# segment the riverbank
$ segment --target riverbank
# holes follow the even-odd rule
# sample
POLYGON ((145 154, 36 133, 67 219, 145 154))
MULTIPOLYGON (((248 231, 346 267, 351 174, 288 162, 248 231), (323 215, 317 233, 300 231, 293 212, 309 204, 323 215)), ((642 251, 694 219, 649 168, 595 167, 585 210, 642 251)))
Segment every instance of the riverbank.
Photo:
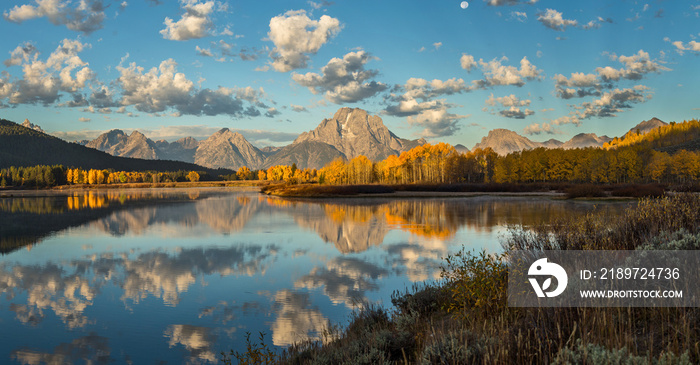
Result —
POLYGON ((294 364, 346 363, 541 364, 694 364, 700 362, 700 349, 697 344, 700 333, 697 323, 700 318, 700 308, 514 308, 507 305, 508 257, 510 250, 560 250, 700 250, 700 196, 693 194, 678 194, 668 197, 641 200, 637 205, 614 217, 599 213, 586 215, 541 225, 528 230, 512 229, 502 243, 505 252, 497 255, 464 251, 446 257, 439 282, 419 284, 408 290, 393 293, 391 308, 367 304, 351 317, 348 325, 336 326, 318 334, 318 339, 295 344, 279 354, 270 349, 263 335, 248 341, 248 352, 223 354, 223 363, 255 363, 255 359, 267 359, 271 363, 294 364))
POLYGON ((556 198, 581 198, 608 199, 652 197, 658 197, 663 195, 667 188, 659 184, 618 184, 612 185, 531 183, 533 184, 406 184, 386 185, 382 184, 350 185, 289 184, 271 184, 261 187, 261 193, 275 196, 291 198, 324 198, 357 197, 465 197, 484 195, 507 196, 544 196, 556 198))
POLYGON ((5 196, 24 195, 28 192, 45 191, 66 191, 92 189, 144 189, 167 188, 235 188, 244 187, 257 188, 262 193, 267 195, 290 198, 325 198, 366 197, 401 198, 468 197, 485 195, 496 196, 545 196, 551 198, 619 199, 626 198, 659 197, 666 192, 683 191, 697 191, 698 189, 683 187, 670 187, 660 184, 581 184, 559 183, 499 184, 462 183, 458 184, 405 184, 323 185, 315 183, 297 184, 282 183, 265 180, 238 180, 234 181, 212 181, 149 183, 87 184, 72 184, 40 189, 32 188, 0 188, 0 197, 5 196))
POLYGON ((18 189, 17 187, 11 188, 0 188, 0 197, 27 195, 42 195, 56 193, 89 190, 109 190, 132 189, 144 189, 177 188, 181 189, 190 188, 244 188, 259 189, 269 184, 267 181, 251 180, 245 180, 241 181, 210 181, 188 182, 147 183, 131 183, 109 184, 80 184, 62 185, 49 188, 44 188, 40 189, 32 188, 18 189))

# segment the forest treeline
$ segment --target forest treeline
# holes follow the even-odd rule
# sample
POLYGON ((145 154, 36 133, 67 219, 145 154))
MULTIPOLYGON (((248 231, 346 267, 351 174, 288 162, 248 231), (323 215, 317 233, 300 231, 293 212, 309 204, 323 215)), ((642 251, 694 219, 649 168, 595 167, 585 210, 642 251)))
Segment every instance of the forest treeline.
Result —
POLYGON ((231 175, 212 176, 200 171, 144 172, 72 168, 60 166, 11 167, 0 170, 0 186, 50 187, 55 185, 74 184, 152 183, 209 180, 262 180, 301 183, 315 182, 334 185, 351 184, 470 183, 524 183, 547 182, 588 183, 693 183, 700 177, 700 126, 700 120, 691 120, 659 127, 645 134, 631 132, 606 144, 602 148, 566 149, 552 149, 540 148, 511 153, 501 157, 489 148, 472 150, 462 154, 446 143, 425 144, 375 163, 363 155, 349 160, 337 159, 320 169, 300 169, 294 164, 290 166, 280 165, 254 171, 244 166, 231 175))
POLYGON ((318 171, 318 181, 323 184, 412 183, 417 182, 440 183, 522 183, 545 182, 596 183, 646 183, 650 182, 687 183, 696 181, 700 176, 700 152, 672 147, 680 145, 694 147, 693 143, 698 142, 700 150, 700 123, 697 119, 660 127, 644 134, 634 132, 613 140, 602 148, 564 149, 552 149, 540 148, 511 153, 505 156, 499 156, 489 148, 460 153, 451 146, 444 143, 422 145, 396 156, 391 156, 375 164, 362 155, 347 162, 339 158, 318 171))
POLYGON ((143 182, 150 183, 194 181, 207 180, 213 180, 206 172, 187 171, 183 170, 171 172, 145 172, 71 168, 66 168, 61 165, 48 166, 43 165, 26 167, 13 167, 0 169, 0 187, 31 187, 42 188, 60 185, 82 184, 91 185, 125 183, 139 183, 143 182))

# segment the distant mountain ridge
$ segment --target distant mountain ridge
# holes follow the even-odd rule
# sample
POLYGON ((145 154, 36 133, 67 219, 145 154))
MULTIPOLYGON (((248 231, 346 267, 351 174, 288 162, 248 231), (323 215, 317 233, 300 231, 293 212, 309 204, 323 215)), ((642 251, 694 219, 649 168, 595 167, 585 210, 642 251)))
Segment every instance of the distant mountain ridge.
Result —
POLYGON ((0 119, 0 168, 15 166, 53 165, 59 164, 68 167, 78 167, 86 169, 113 169, 119 171, 204 171, 213 176, 232 173, 230 170, 217 170, 189 163, 178 161, 159 161, 113 156, 104 152, 75 143, 71 143, 31 128, 26 127, 10 121, 0 119))
POLYGON ((593 133, 581 133, 564 142, 553 139, 543 142, 536 142, 513 131, 506 129, 494 129, 489 132, 487 136, 483 137, 481 141, 474 146, 473 149, 479 148, 483 149, 490 148, 500 155, 506 155, 514 152, 538 148, 542 147, 551 149, 556 148, 568 149, 594 147, 601 147, 607 142, 613 139, 607 136, 598 136, 593 133))

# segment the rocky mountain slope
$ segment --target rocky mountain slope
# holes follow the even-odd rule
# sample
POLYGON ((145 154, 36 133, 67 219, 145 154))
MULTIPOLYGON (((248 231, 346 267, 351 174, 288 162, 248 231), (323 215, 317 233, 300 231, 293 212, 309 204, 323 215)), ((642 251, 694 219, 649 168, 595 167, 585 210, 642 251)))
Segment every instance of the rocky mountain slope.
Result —
POLYGON ((186 162, 194 162, 195 153, 199 145, 199 141, 198 141, 192 137, 185 137, 173 142, 168 142, 165 140, 160 140, 155 142, 156 147, 160 151, 159 155, 161 159, 185 161, 186 162))
POLYGON ((628 134, 634 133, 645 134, 654 129, 663 126, 668 125, 668 123, 664 122, 654 116, 652 119, 645 121, 640 122, 639 124, 629 130, 627 133, 628 134))
POLYGON ((239 133, 230 131, 228 128, 223 128, 204 141, 200 142, 194 156, 195 163, 212 168, 218 168, 237 169, 243 166, 246 166, 251 169, 257 169, 261 167, 265 159, 264 154, 257 148, 251 144, 239 133))
POLYGON ((603 144, 613 140, 607 136, 598 136, 594 133, 580 133, 573 137, 568 141, 562 144, 560 148, 567 149, 583 148, 592 147, 601 147, 603 144))
POLYGON ((502 155, 518 151, 537 148, 542 146, 541 143, 532 141, 526 137, 520 135, 513 131, 505 129, 496 129, 489 131, 488 135, 482 138, 481 142, 476 144, 472 149, 473 150, 479 148, 484 149, 488 147, 492 148, 497 154, 502 155))
POLYGON ((133 131, 130 136, 117 128, 101 135, 86 144, 86 147, 92 148, 109 153, 114 156, 127 157, 146 159, 160 159, 159 152, 154 142, 138 131, 133 131))
POLYGON ((499 155, 504 155, 514 152, 542 147, 549 148, 560 148, 567 149, 593 147, 600 147, 605 143, 613 139, 606 136, 598 136, 593 133, 582 133, 575 136, 568 141, 562 142, 555 139, 551 139, 544 142, 539 142, 533 141, 526 137, 522 136, 515 132, 505 129, 494 129, 489 132, 487 136, 483 137, 481 141, 474 146, 474 149, 490 147, 499 155))
POLYGON ((267 159, 263 165, 267 167, 282 164, 296 163, 298 168, 319 168, 338 157, 343 157, 349 159, 363 155, 374 161, 378 161, 425 143, 425 139, 411 140, 399 138, 384 125, 382 119, 375 115, 370 115, 363 109, 346 107, 338 110, 332 118, 323 120, 314 130, 303 133, 290 145, 285 147, 267 159))
POLYGON ((20 125, 26 128, 32 129, 39 132, 44 133, 46 132, 39 126, 30 122, 28 119, 25 119, 23 123, 20 125))

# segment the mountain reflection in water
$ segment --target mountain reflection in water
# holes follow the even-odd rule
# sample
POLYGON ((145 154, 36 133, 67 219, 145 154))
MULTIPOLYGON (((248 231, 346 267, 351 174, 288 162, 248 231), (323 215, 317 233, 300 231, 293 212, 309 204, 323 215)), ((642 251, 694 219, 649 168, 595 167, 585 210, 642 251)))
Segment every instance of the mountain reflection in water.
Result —
MULTIPOLYGON (((214 363, 223 349, 244 349, 245 332, 270 334, 267 340, 278 347, 309 339, 323 340, 322 332, 331 322, 344 324, 350 311, 365 302, 388 302, 392 290, 405 288, 413 282, 437 278, 442 258, 464 245, 476 249, 499 250, 498 236, 509 225, 524 226, 593 210, 593 203, 558 201, 538 198, 360 199, 288 200, 260 195, 254 192, 199 189, 194 190, 112 191, 84 191, 52 196, 20 196, 0 198, 0 239, 4 254, 0 258, 0 360, 20 363, 131 362, 214 363)), ((596 210, 620 211, 626 204, 599 204, 596 210)))

